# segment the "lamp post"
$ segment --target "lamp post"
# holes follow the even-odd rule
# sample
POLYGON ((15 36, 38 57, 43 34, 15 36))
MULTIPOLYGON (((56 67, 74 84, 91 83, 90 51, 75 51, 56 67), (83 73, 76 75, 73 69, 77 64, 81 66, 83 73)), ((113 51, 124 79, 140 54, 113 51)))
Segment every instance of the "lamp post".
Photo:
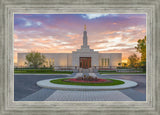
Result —
POLYGON ((96 65, 94 65, 94 72, 96 72, 96 65))
POLYGON ((77 69, 77 65, 75 65, 75 69, 77 69))

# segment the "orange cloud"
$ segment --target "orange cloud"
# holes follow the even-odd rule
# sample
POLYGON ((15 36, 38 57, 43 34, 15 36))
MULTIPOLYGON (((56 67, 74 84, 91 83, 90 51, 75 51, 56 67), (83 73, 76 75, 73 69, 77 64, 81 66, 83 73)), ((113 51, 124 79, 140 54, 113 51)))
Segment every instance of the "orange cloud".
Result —
POLYGON ((26 15, 24 16, 17 15, 17 22, 15 17, 15 29, 13 37, 14 37, 14 49, 15 47, 14 53, 16 56, 17 52, 28 52, 32 50, 36 50, 43 53, 70 53, 75 50, 80 48, 83 42, 83 29, 84 23, 87 24, 88 45, 90 45, 90 48, 94 49, 100 52, 107 53, 115 53, 117 52, 122 53, 123 60, 127 59, 129 55, 136 52, 135 48, 134 48, 138 40, 143 38, 146 34, 145 16, 139 16, 137 15, 131 16, 128 14, 125 18, 124 14, 120 15, 114 19, 114 17, 96 18, 92 20, 83 19, 83 17, 79 16, 73 16, 69 15, 67 18, 66 14, 64 15, 52 16, 48 18, 49 15, 45 16, 39 15, 34 16, 32 15, 28 15, 32 17, 27 18, 26 15), (24 17, 28 21, 33 22, 32 27, 25 27, 24 17), (37 27, 36 22, 40 22, 42 25, 37 27), (21 17, 24 19, 20 20, 20 18, 21 17))

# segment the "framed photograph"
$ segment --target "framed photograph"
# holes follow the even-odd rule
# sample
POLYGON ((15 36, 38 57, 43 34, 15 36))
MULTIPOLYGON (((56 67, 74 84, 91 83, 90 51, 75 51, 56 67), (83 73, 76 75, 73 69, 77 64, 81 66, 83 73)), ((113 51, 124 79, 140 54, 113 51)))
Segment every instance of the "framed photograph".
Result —
POLYGON ((102 114, 117 115, 121 114, 134 115, 136 114, 141 115, 156 115, 160 114, 159 106, 159 83, 160 55, 157 49, 160 49, 159 30, 158 25, 160 22, 159 16, 160 6, 160 0, 150 1, 149 0, 136 2, 132 0, 126 1, 116 1, 102 0, 98 1, 94 0, 90 1, 86 0, 82 1, 78 0, 67 0, 29 1, 25 0, 19 1, 13 1, 3 0, 1 3, 0 24, 2 29, 0 38, 1 60, 0 78, 1 92, 0 99, 1 109, 0 114, 48 114, 102 114))
POLYGON ((14 14, 14 101, 146 101, 146 14, 102 14, 97 14, 14 14))

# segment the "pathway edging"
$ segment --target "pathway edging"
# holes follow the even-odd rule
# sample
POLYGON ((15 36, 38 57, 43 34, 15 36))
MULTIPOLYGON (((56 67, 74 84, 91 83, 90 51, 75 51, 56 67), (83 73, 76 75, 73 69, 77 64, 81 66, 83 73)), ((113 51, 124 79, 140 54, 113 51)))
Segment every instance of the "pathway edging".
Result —
POLYGON ((54 79, 48 79, 46 80, 42 80, 37 82, 36 84, 41 87, 46 88, 56 89, 63 90, 87 90, 85 91, 94 90, 115 90, 124 89, 137 86, 138 85, 137 83, 133 81, 120 79, 116 79, 116 80, 120 80, 126 83, 123 83, 125 84, 110 86, 86 86, 70 85, 64 85, 52 83, 50 81, 54 79))

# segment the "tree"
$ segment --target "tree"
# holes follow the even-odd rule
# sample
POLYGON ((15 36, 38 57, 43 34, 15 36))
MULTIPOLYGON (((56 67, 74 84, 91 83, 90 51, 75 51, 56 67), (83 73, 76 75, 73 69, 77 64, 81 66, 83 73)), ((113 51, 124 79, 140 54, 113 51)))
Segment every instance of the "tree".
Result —
POLYGON ((125 68, 127 65, 127 63, 122 63, 125 68))
POLYGON ((141 62, 146 62, 146 37, 145 35, 144 39, 140 39, 137 41, 138 43, 136 47, 135 47, 137 50, 137 52, 141 53, 141 62))
POLYGON ((137 64, 139 63, 139 59, 136 54, 132 54, 134 55, 130 55, 128 58, 128 63, 130 67, 134 67, 137 68, 137 64))
POLYGON ((38 52, 36 52, 32 51, 32 52, 27 54, 25 58, 26 58, 26 63, 25 61, 26 64, 35 68, 37 68, 45 62, 45 56, 38 52))
POLYGON ((139 39, 138 42, 137 46, 135 47, 137 50, 137 52, 141 53, 141 61, 140 65, 143 67, 143 71, 146 71, 146 37, 145 35, 144 39, 139 39))
POLYGON ((121 66, 121 63, 118 63, 119 66, 121 66))
POLYGON ((125 68, 127 65, 127 63, 124 63, 125 68))

